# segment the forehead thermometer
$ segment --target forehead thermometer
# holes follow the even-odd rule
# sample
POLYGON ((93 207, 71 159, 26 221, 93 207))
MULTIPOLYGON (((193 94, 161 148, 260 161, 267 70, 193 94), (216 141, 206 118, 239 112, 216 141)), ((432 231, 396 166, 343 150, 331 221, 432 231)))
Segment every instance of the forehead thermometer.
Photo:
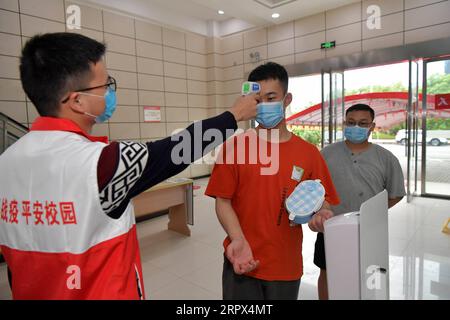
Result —
POLYGON ((260 92, 260 87, 259 83, 255 82, 244 82, 242 86, 242 95, 247 95, 256 93, 260 92))

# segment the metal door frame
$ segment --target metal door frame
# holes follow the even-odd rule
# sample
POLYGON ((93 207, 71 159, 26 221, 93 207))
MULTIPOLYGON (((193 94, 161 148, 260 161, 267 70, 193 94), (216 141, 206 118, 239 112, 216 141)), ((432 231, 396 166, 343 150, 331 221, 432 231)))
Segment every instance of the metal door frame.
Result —
POLYGON ((427 69, 428 63, 436 62, 437 61, 450 60, 450 55, 444 55, 439 57, 427 58, 423 60, 423 66, 422 89, 422 148, 421 179, 421 196, 424 197, 437 198, 449 200, 450 199, 450 195, 448 196, 442 194, 426 193, 426 152, 427 146, 426 142, 427 128, 426 122, 427 118, 427 111, 428 107, 427 102, 427 94, 428 96, 427 87, 427 78, 428 74, 427 69))
POLYGON ((332 82, 331 71, 326 71, 322 70, 321 73, 321 130, 321 149, 323 149, 325 145, 324 143, 325 139, 325 126, 327 125, 328 129, 328 144, 330 144, 331 138, 331 133, 330 129, 331 123, 330 121, 331 117, 331 106, 332 86, 332 82), (328 106, 327 110, 325 108, 326 95, 325 93, 325 74, 328 74, 328 80, 327 78, 328 84, 329 93, 328 106), (326 111, 328 111, 328 123, 329 124, 325 124, 325 117, 326 111))
POLYGON ((329 128, 328 129, 328 144, 336 142, 336 136, 337 120, 338 108, 339 106, 335 100, 334 96, 335 92, 333 84, 338 85, 334 78, 333 80, 333 75, 338 74, 342 74, 342 97, 340 106, 342 107, 342 116, 344 120, 345 106, 345 83, 344 70, 327 70, 329 71, 321 70, 321 125, 322 129, 321 136, 321 148, 325 147, 324 146, 325 134, 325 127, 329 128), (330 77, 327 80, 329 88, 329 95, 328 108, 325 108, 325 73, 330 77), (328 113, 328 123, 325 123, 325 114, 328 113))
POLYGON ((408 91, 408 99, 406 123, 406 130, 407 142, 406 146, 407 152, 407 178, 406 176, 407 184, 407 202, 412 201, 413 197, 417 195, 417 186, 418 176, 417 172, 418 158, 418 117, 417 113, 419 108, 418 104, 419 100, 419 77, 420 59, 410 58, 408 66, 408 76, 409 80, 408 91), (414 172, 412 177, 413 179, 414 187, 411 191, 412 180, 411 182, 411 161, 414 161, 414 172), (416 64, 415 74, 413 74, 413 64, 416 64))

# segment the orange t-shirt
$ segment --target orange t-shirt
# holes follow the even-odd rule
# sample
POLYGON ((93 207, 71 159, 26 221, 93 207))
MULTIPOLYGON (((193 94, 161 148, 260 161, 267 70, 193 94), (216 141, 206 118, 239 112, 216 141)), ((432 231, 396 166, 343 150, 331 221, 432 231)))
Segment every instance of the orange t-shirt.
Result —
MULTIPOLYGON (((313 145, 294 135, 288 141, 276 144, 258 138, 254 130, 250 130, 245 133, 228 140, 223 146, 222 150, 217 159, 205 193, 209 196, 230 199, 239 221, 244 234, 252 250, 254 259, 261 261, 257 269, 245 275, 264 280, 278 280, 287 281, 300 279, 303 273, 302 256, 302 226, 290 226, 287 212, 284 205, 285 199, 289 196, 300 181, 313 179, 320 179, 326 191, 326 200, 331 204, 335 205, 340 203, 325 162, 317 148, 313 145), (293 173, 295 167, 301 167, 304 171, 300 180, 298 176, 293 173), (278 156, 275 148, 278 144, 278 156)), ((224 241, 224 249, 230 242, 228 236, 224 241)))

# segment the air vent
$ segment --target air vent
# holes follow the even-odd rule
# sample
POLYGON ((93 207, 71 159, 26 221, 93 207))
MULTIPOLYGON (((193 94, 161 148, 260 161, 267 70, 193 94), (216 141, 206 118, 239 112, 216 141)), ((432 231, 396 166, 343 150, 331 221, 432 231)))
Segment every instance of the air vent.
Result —
POLYGON ((287 4, 293 2, 298 1, 296 0, 253 0, 256 2, 270 9, 273 9, 287 4))

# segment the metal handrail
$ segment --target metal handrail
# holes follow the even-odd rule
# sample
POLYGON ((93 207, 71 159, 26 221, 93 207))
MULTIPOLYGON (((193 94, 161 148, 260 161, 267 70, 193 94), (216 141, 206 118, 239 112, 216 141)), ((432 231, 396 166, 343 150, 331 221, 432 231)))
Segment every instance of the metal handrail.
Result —
POLYGON ((1 139, 0 150, 0 154, 4 152, 12 143, 10 143, 11 140, 15 141, 28 132, 28 128, 15 120, 0 112, 0 133, 1 139))
POLYGON ((7 120, 7 122, 9 122, 22 129, 23 131, 28 132, 29 130, 28 128, 15 120, 6 115, 1 112, 0 113, 0 118, 3 118, 7 120))

